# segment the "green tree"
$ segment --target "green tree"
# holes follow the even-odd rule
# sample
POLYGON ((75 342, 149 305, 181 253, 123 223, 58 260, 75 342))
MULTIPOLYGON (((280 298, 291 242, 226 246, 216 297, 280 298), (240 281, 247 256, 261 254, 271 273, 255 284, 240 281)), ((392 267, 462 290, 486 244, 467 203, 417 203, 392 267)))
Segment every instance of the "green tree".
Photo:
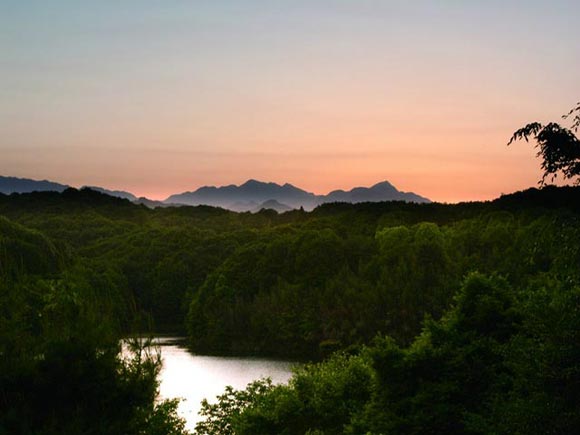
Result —
MULTIPOLYGON (((551 122, 545 125, 538 122, 532 122, 517 130, 512 136, 508 143, 508 146, 515 141, 523 139, 527 142, 531 139, 535 141, 538 149, 537 156, 543 159, 541 166, 544 172, 539 184, 543 186, 549 176, 552 182, 560 172, 565 179, 573 179, 580 176, 580 140, 575 134, 580 126, 580 102, 562 118, 572 120, 572 125, 568 128, 564 127, 557 123, 551 122)), ((576 184, 580 184, 580 178, 576 178, 576 184)))

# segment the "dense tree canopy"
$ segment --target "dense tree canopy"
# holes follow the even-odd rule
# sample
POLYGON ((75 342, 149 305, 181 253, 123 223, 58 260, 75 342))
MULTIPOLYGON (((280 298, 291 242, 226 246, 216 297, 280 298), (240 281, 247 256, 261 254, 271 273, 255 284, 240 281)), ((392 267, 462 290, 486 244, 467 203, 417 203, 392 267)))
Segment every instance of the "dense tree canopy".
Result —
POLYGON ((279 434, 291 435, 316 434, 490 434, 501 433, 534 434, 574 434, 580 423, 580 414, 577 409, 580 378, 578 359, 580 288, 577 283, 561 285, 547 278, 525 289, 515 289, 503 278, 473 273, 468 276, 455 296, 453 305, 439 321, 426 320, 422 331, 409 346, 401 346, 389 337, 379 337, 355 354, 339 353, 322 363, 298 367, 288 385, 273 386, 267 380, 253 383, 246 390, 238 391, 230 389, 213 404, 204 403, 203 414, 206 419, 198 424, 196 433, 206 435, 221 434, 256 435, 279 434))
POLYGON ((38 232, 0 217, 0 434, 45 435, 111 434, 158 435, 171 433, 177 435, 185 433, 183 423, 176 415, 176 403, 170 401, 155 405, 157 385, 156 376, 160 367, 158 357, 139 341, 135 341, 121 353, 120 340, 121 326, 127 318, 129 305, 123 290, 126 280, 114 271, 77 260, 66 249, 38 232))
POLYGON ((258 382, 245 391, 227 390, 217 404, 205 404, 206 421, 199 426, 198 433, 304 434, 459 433, 569 433, 578 423, 578 335, 580 271, 580 187, 547 187, 500 197, 496 201, 450 205, 402 203, 326 204, 312 211, 236 213, 210 207, 148 208, 88 190, 0 196, 0 433, 183 433, 183 425, 175 415, 175 402, 154 405, 158 364, 154 354, 135 346, 134 359, 121 359, 119 338, 153 319, 155 330, 187 331, 192 348, 199 352, 270 355, 328 361, 301 367, 287 387, 258 382))

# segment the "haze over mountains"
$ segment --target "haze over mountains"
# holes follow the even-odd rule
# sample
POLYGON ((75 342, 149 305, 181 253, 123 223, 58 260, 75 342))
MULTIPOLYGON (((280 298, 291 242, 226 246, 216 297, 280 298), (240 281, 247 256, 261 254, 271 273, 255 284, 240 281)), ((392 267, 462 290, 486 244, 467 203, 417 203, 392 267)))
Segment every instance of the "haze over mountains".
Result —
POLYGON ((249 211, 270 200, 274 200, 283 205, 293 208, 302 208, 310 210, 321 204, 329 202, 348 202, 352 203, 400 200, 410 202, 431 202, 426 198, 411 192, 403 192, 398 190, 388 181, 381 182, 369 188, 363 187, 354 188, 350 191, 338 190, 333 191, 326 195, 316 195, 289 184, 280 185, 276 183, 269 183, 253 180, 249 180, 240 186, 232 185, 220 187, 208 186, 200 188, 193 192, 187 192, 170 196, 163 202, 168 203, 195 205, 206 204, 239 211, 249 211))
MULTIPOLYGON (((310 210, 321 204, 331 202, 343 202, 356 203, 360 202, 399 201, 425 203, 431 200, 412 192, 404 192, 400 191, 387 181, 380 182, 371 187, 357 187, 348 191, 340 190, 333 191, 326 195, 316 195, 287 183, 282 185, 270 182, 263 182, 251 179, 240 185, 231 185, 219 187, 211 186, 205 186, 193 191, 171 195, 165 201, 155 201, 144 198, 138 198, 129 192, 116 190, 110 190, 99 187, 89 186, 84 187, 112 196, 122 198, 151 207, 173 205, 208 205, 240 212, 250 211, 255 212, 265 208, 282 212, 301 207, 310 210)), ((20 178, 0 176, 0 193, 8 194, 15 193, 25 193, 35 191, 56 191, 61 192, 71 186, 44 180, 40 181, 20 178)))

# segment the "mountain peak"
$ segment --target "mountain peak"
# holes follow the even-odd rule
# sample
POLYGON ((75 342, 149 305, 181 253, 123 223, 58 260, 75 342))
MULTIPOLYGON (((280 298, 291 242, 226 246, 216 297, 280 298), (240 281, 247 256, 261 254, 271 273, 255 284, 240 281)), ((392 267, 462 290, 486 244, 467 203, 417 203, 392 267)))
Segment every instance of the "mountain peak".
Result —
POLYGON ((267 190, 272 191, 276 189, 280 189, 283 187, 273 182, 267 182, 254 179, 249 179, 244 183, 238 186, 232 185, 233 188, 237 188, 254 190, 258 191, 259 190, 267 190))
POLYGON ((217 187, 202 187, 193 192, 187 192, 170 196, 164 202, 194 205, 210 205, 235 210, 247 209, 253 204, 262 204, 267 201, 271 200, 296 209, 302 207, 308 210, 327 202, 367 202, 390 201, 429 202, 429 200, 418 195, 397 190, 389 181, 383 181, 370 187, 356 187, 348 191, 336 190, 326 195, 317 195, 303 190, 289 183, 279 184, 272 182, 265 182, 254 179, 250 179, 238 186, 232 185, 217 187))
POLYGON ((389 181, 386 180, 378 183, 377 183, 370 188, 372 189, 379 188, 383 188, 396 189, 389 181))

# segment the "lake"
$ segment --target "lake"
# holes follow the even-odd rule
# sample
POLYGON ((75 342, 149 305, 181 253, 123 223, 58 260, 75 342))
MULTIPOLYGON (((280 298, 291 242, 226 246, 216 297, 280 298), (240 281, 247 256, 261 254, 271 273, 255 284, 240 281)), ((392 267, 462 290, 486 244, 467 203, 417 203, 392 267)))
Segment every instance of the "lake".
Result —
POLYGON ((274 383, 286 383, 291 375, 291 368, 295 363, 284 361, 261 358, 204 356, 190 353, 184 345, 183 339, 172 337, 159 337, 154 340, 161 350, 163 365, 160 375, 160 399, 179 398, 183 399, 178 409, 179 415, 187 420, 187 429, 193 430, 197 422, 201 419, 198 413, 201 408, 200 403, 206 397, 210 403, 216 402, 215 398, 224 392, 226 386, 230 385, 236 389, 243 389, 249 383, 262 377, 270 377, 274 383))

